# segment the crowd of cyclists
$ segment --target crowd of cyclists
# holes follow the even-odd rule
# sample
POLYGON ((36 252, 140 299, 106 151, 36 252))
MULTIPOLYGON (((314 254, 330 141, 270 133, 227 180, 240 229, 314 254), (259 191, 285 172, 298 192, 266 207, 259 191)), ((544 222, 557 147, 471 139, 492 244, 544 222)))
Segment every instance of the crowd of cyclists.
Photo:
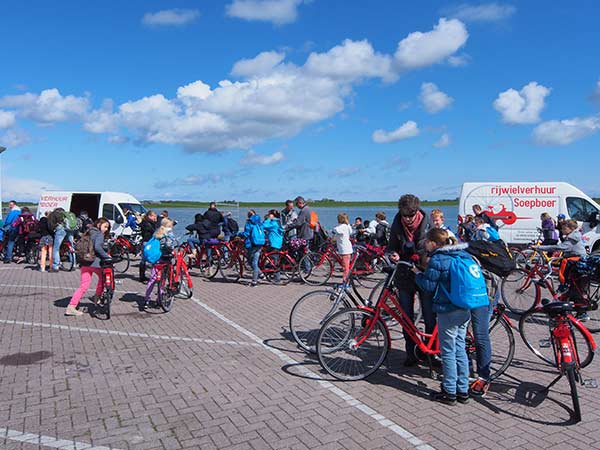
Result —
MULTIPOLYGON (((498 275, 484 267, 469 249, 469 241, 501 242, 496 224, 479 205, 473 205, 473 215, 468 215, 459 223, 456 235, 445 225, 443 212, 437 209, 428 214, 422 209, 418 197, 407 193, 398 200, 398 211, 390 226, 384 213, 379 211, 371 221, 356 217, 352 225, 346 213, 338 214, 338 225, 328 232, 321 228, 317 215, 302 197, 287 201, 281 211, 272 209, 262 218, 253 210, 248 211, 243 229, 229 213, 221 213, 213 202, 204 213, 196 214, 193 222, 185 227, 188 232, 187 243, 196 251, 201 246, 219 239, 226 242, 236 238, 243 240, 247 258, 252 268, 251 287, 256 287, 262 274, 259 265, 260 253, 266 248, 278 250, 287 243, 314 248, 327 241, 334 241, 343 267, 341 289, 346 287, 350 277, 350 258, 358 246, 369 244, 382 248, 391 263, 406 262, 412 265, 412 270, 396 271, 395 290, 398 300, 408 317, 414 317, 415 298, 418 291, 425 333, 432 333, 437 323, 440 343, 440 358, 432 360, 434 364, 441 365, 444 376, 441 391, 433 396, 434 400, 451 405, 468 402, 470 396, 484 396, 489 388, 492 351, 488 331, 489 318, 499 298, 498 275), (477 379, 470 384, 465 342, 468 323, 471 323, 477 346, 477 379), (456 306, 455 293, 459 282, 464 296, 481 297, 481 288, 485 293, 485 302, 456 306), (467 271, 458 279, 456 261, 466 261, 467 271), (487 296, 490 291, 497 292, 490 301, 487 296)), ((38 222, 27 207, 19 208, 15 201, 10 201, 10 211, 3 224, 4 264, 10 263, 17 247, 21 259, 34 244, 39 251, 39 257, 36 261, 38 271, 58 272, 60 263, 59 247, 64 240, 70 241, 78 253, 84 251, 94 254, 92 258, 78 258, 81 271, 80 282, 65 311, 67 316, 79 316, 84 314, 77 308, 80 300, 90 286, 93 274, 99 276, 93 300, 97 302, 102 291, 102 264, 112 259, 107 245, 110 235, 110 222, 105 218, 91 219, 84 210, 77 216, 60 208, 47 212, 38 222), (90 247, 82 250, 73 242, 80 235, 88 236, 85 244, 90 247)), ((537 248, 541 251, 561 251, 564 258, 560 271, 560 280, 564 285, 568 279, 569 263, 586 254, 577 222, 560 216, 554 221, 547 213, 541 216, 543 241, 537 248)), ((158 261, 169 263, 179 244, 173 229, 176 224, 164 210, 160 215, 151 209, 142 216, 129 212, 126 225, 140 233, 143 248, 156 241, 160 253, 158 261)), ((154 285, 159 277, 156 260, 150 261, 144 249, 139 264, 139 281, 147 284, 144 307, 148 307, 154 285), (149 278, 145 276, 150 262, 152 266, 149 278)), ((413 366, 420 363, 414 344, 404 329, 406 356, 404 366, 413 366)), ((278 283, 281 275, 276 271, 273 282, 278 283)))

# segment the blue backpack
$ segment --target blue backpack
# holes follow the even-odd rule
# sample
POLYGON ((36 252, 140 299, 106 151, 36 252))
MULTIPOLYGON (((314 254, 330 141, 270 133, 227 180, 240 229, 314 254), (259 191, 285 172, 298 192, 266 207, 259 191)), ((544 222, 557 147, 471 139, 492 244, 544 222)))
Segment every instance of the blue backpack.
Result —
POLYGON ((263 227, 259 225, 252 225, 249 238, 252 245, 256 246, 265 245, 265 233, 263 227))
POLYGON ((449 268, 450 292, 440 283, 439 286, 443 291, 453 305, 462 309, 473 309, 490 304, 485 281, 481 268, 478 263, 469 256, 460 255, 458 256, 452 256, 452 261, 449 268))
POLYGON ((485 231, 488 233, 490 242, 494 242, 500 240, 499 232, 494 228, 490 226, 488 227, 487 227, 485 231))
POLYGON ((153 236, 145 245, 143 249, 143 255, 146 261, 152 264, 156 263, 160 259, 162 255, 160 244, 160 240, 153 236))

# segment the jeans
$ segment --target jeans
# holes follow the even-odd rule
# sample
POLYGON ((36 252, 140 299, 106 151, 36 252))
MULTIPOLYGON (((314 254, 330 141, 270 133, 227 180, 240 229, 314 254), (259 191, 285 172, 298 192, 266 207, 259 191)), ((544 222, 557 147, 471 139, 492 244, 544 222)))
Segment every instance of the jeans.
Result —
POLYGON ((492 355, 491 343, 489 333, 489 329, 490 313, 493 312, 493 305, 487 305, 471 310, 471 317, 473 332, 473 336, 475 340, 477 367, 478 376, 484 380, 489 381, 491 373, 490 372, 490 367, 492 355))
POLYGON ((10 229, 10 230, 6 232, 7 240, 7 248, 4 259, 6 261, 11 261, 12 259, 13 251, 16 239, 17 239, 18 235, 18 233, 16 229, 10 229))
POLYGON ((452 395, 459 393, 463 394, 468 393, 469 387, 469 367, 468 358, 465 347, 465 340, 466 332, 470 317, 470 310, 458 309, 450 312, 440 313, 437 315, 443 374, 443 379, 442 386, 445 392, 452 395))
MULTIPOLYGON (((425 333, 432 333, 436 325, 435 314, 432 309, 432 295, 421 292, 420 296, 421 302, 421 308, 425 325, 425 333)), ((398 289, 398 301, 408 317, 414 320, 414 305, 416 288, 405 287, 404 289, 398 289)), ((412 359, 416 358, 415 351, 415 343, 411 338, 407 331, 403 331, 407 356, 407 358, 412 359)))
MULTIPOLYGON (((275 268, 279 268, 280 256, 279 254, 274 254, 270 257, 275 267, 275 268)), ((279 270, 277 270, 274 274, 274 279, 276 282, 280 282, 281 278, 281 274, 279 270)))
POLYGON ((62 227, 60 227, 55 230, 54 240, 53 255, 53 263, 52 270, 58 270, 61 264, 60 253, 60 247, 64 239, 67 235, 67 231, 62 227))
POLYGON ((101 295, 103 291, 103 282, 102 269, 100 268, 85 266, 81 267, 80 285, 73 295, 68 305, 76 307, 79 303, 81 298, 85 293, 88 289, 91 283, 92 275, 95 274, 98 276, 98 281, 95 292, 96 295, 101 295))
POLYGON ((248 254, 248 258, 251 263, 252 271, 253 271, 252 280, 255 284, 257 282, 260 274, 259 264, 259 260, 262 247, 260 246, 253 246, 247 249, 248 254))

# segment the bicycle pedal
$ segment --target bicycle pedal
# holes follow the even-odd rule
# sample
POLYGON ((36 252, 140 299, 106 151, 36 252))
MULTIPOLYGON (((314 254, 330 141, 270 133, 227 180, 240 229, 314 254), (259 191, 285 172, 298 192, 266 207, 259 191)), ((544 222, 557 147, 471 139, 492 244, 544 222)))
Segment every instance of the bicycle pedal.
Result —
POLYGON ((553 345, 552 344, 550 339, 543 339, 539 341, 539 347, 542 348, 549 348, 553 345))
POLYGON ((583 386, 587 388, 598 388, 598 384, 596 379, 591 378, 589 379, 584 379, 583 382, 583 386))

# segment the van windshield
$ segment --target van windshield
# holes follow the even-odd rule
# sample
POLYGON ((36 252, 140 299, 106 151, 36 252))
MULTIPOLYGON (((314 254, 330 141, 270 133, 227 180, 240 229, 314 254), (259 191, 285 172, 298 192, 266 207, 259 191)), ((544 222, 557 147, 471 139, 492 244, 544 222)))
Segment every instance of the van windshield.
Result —
POLYGON ((566 201, 567 205, 567 209, 570 217, 571 218, 578 221, 587 222, 592 212, 593 214, 598 212, 597 208, 593 206, 590 202, 582 198, 576 197, 567 197, 566 201))
POLYGON ((123 212, 125 213, 128 211, 132 211, 140 214, 144 214, 146 213, 146 209, 140 204, 130 203, 119 203, 119 205, 123 212))

